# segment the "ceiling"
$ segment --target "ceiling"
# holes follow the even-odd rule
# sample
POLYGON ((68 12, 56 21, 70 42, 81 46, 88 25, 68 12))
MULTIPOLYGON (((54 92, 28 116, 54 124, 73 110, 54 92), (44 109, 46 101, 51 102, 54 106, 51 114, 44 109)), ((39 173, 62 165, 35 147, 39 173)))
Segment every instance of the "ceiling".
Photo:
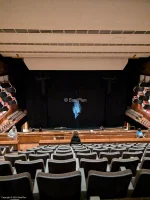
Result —
POLYGON ((0 0, 0 53, 4 56, 21 57, 26 59, 31 58, 49 58, 84 59, 118 58, 119 59, 126 58, 146 57, 150 56, 150 0, 35 0, 37 1, 29 0, 22 1, 18 0, 0 0))

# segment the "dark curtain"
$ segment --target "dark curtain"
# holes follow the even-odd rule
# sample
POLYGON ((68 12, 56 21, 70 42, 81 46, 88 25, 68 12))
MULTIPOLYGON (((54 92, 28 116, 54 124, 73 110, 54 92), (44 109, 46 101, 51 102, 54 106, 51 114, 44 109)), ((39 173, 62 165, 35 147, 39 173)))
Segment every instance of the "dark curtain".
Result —
POLYGON ((90 128, 99 127, 103 125, 108 127, 113 126, 119 126, 123 125, 124 119, 125 106, 126 96, 123 70, 119 72, 109 71, 58 71, 32 71, 29 80, 28 88, 27 103, 27 108, 29 121, 29 125, 32 127, 52 128, 56 127, 77 128, 90 128), (72 109, 74 104, 71 100, 78 99, 81 107, 81 112, 76 119, 72 109), (115 77, 115 81, 110 83, 109 79, 115 77), (108 78, 108 80, 103 80, 104 77, 108 78))

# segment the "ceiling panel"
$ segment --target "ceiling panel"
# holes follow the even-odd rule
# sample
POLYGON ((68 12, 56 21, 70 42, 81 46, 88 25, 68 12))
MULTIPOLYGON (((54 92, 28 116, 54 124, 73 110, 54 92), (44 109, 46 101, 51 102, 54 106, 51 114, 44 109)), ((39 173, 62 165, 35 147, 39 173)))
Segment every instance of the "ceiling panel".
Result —
POLYGON ((38 29, 49 30, 47 29, 56 30, 115 30, 134 30, 138 31, 145 30, 150 30, 150 1, 148 0, 111 0, 95 0, 91 1, 87 0, 79 0, 81 1, 73 0, 38 0, 34 1, 28 0, 24 1, 16 0, 0 0, 0 27, 4 29, 35 29, 40 30, 38 29))

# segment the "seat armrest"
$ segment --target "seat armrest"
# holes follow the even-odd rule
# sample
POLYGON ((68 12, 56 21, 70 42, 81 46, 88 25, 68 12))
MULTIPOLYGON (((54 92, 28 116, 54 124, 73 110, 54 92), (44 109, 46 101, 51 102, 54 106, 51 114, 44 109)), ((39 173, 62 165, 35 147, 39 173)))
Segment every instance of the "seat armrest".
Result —
POLYGON ((38 194, 39 192, 37 182, 37 175, 39 172, 43 172, 41 171, 43 170, 39 169, 37 171, 36 169, 36 174, 33 188, 33 194, 38 194))
POLYGON ((45 168, 45 173, 49 173, 48 162, 48 160, 47 160, 45 168))
POLYGON ((128 189, 128 190, 132 191, 130 190, 134 190, 134 188, 132 182, 130 180, 130 183, 128 189))
POLYGON ((123 166, 121 166, 120 169, 121 171, 125 171, 127 169, 123 166))
POLYGON ((1 153, 3 157, 6 153, 6 148, 4 148, 1 152, 1 153))
POLYGON ((137 171, 139 171, 141 167, 141 163, 139 163, 137 167, 137 171))
POLYGON ((92 197, 90 197, 90 200, 100 200, 100 197, 96 196, 92 197))
POLYGON ((80 170, 79 169, 79 159, 78 158, 74 158, 76 159, 76 171, 80 170))
POLYGON ((107 166, 106 172, 110 172, 110 165, 108 163, 107 166))
POLYGON ((134 190, 133 184, 132 183, 132 179, 129 184, 128 189, 127 196, 130 197, 131 197, 134 190))
POLYGON ((13 175, 17 174, 15 167, 11 167, 13 168, 13 175))
POLYGON ((86 192, 87 191, 86 184, 85 176, 84 169, 83 168, 79 168, 79 170, 81 173, 81 192, 86 192))
POLYGON ((10 149, 10 152, 13 152, 14 148, 14 147, 13 145, 10 149))

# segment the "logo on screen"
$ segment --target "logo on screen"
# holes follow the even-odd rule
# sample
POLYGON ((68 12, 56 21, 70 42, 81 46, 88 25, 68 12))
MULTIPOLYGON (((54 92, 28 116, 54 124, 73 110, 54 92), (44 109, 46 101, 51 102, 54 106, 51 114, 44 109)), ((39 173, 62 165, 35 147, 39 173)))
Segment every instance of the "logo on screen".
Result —
POLYGON ((73 105, 72 110, 74 114, 75 119, 78 117, 81 112, 81 106, 78 100, 77 100, 73 102, 73 105))

